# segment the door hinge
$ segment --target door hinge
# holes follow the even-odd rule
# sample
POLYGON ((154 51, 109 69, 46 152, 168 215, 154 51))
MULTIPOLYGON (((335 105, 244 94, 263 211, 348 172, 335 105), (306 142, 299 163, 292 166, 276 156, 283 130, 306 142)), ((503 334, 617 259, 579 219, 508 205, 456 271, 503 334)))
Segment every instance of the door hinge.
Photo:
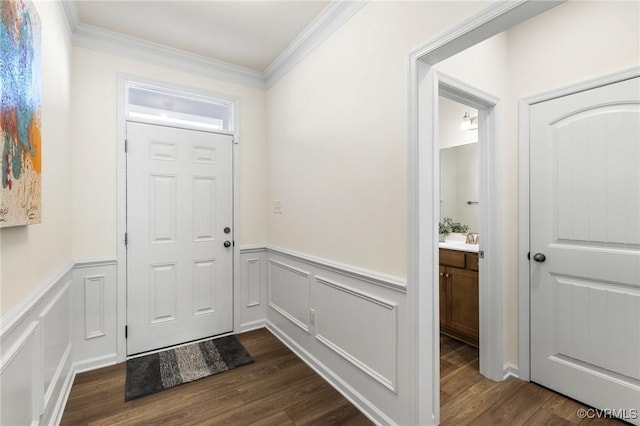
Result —
POLYGON ((126 154, 128 151, 128 139, 125 139, 124 147, 125 151, 126 154))
POLYGON ((527 259, 530 260, 531 259, 530 252, 528 252, 527 255, 527 259))
POLYGON ((235 241, 233 241, 233 247, 235 247, 235 241))
POLYGON ((125 339, 128 338, 128 326, 125 326, 125 339))
POLYGON ((128 244, 128 234, 129 233, 125 232, 124 239, 125 246, 129 245, 128 244))
POLYGON ((478 252, 479 258, 484 259, 484 251, 481 250, 478 252))

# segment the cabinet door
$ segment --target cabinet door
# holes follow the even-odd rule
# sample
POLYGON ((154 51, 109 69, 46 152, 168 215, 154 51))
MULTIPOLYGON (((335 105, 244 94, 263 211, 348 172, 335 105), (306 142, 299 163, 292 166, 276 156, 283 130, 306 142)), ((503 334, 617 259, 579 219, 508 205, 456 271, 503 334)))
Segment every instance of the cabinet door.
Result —
POLYGON ((439 272, 439 301, 440 317, 440 321, 441 325, 447 325, 447 318, 449 299, 447 289, 447 279, 445 276, 446 272, 446 268, 440 265, 439 272))
POLYGON ((478 272, 463 270, 455 268, 448 268, 449 278, 449 286, 450 302, 448 315, 449 321, 448 325, 452 328, 471 337, 475 340, 476 344, 479 336, 479 307, 478 284, 478 272))

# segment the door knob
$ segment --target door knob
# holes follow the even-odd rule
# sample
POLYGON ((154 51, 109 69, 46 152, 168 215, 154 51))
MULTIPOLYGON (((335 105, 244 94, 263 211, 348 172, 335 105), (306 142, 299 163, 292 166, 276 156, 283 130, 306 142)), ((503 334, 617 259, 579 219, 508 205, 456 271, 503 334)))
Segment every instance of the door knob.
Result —
POLYGON ((228 241, 226 241, 223 243, 224 247, 228 248, 229 247, 231 246, 231 242, 227 240, 228 241))
POLYGON ((541 263, 545 262, 546 258, 546 256, 542 253, 536 253, 533 257, 533 259, 537 262, 541 263))

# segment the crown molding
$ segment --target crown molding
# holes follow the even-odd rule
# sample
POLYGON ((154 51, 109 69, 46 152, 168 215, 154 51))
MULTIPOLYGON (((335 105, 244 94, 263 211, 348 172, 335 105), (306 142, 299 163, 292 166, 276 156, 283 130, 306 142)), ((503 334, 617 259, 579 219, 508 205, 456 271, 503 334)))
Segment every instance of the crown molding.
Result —
POLYGON ((80 23, 76 0, 61 0, 71 34, 71 40, 74 46, 90 49, 143 61, 183 71, 195 73, 220 80, 262 90, 269 88, 296 65, 302 59, 366 4, 367 0, 333 0, 271 64, 262 72, 199 55, 97 27, 80 23))
POLYGON ((275 83, 292 69, 298 63, 339 28, 366 4, 368 0, 333 0, 265 70, 264 73, 265 84, 267 89, 272 87, 275 83))
POLYGON ((74 46, 91 49, 169 67, 175 69, 203 75, 211 78, 264 90, 264 78, 261 72, 177 49, 89 25, 79 24, 72 36, 72 41, 74 46))

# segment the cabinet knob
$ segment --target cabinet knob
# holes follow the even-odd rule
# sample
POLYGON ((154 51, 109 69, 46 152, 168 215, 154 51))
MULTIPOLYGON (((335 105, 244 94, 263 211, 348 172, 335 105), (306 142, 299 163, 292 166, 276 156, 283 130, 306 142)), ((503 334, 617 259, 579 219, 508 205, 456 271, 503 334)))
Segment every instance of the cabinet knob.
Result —
POLYGON ((448 277, 446 278, 450 277, 450 275, 448 272, 446 275, 445 273, 445 277, 448 277))
POLYGON ((444 273, 440 272, 439 274, 440 276, 444 276, 444 273))

